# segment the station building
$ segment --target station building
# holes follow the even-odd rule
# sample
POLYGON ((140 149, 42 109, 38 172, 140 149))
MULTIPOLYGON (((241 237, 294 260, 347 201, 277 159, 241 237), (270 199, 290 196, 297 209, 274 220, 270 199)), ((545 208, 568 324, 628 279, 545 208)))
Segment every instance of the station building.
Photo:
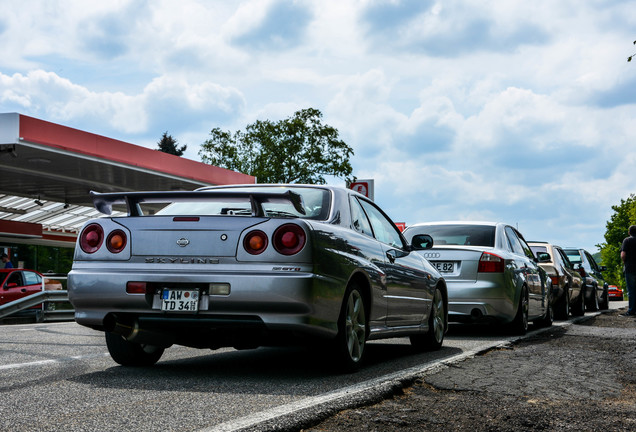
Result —
POLYGON ((14 267, 29 268, 45 273, 67 273, 70 269, 76 239, 79 231, 87 220, 101 215, 92 206, 89 191, 108 192, 162 190, 192 190, 202 186, 255 183, 254 177, 125 142, 16 113, 0 113, 0 251, 8 254, 14 267))

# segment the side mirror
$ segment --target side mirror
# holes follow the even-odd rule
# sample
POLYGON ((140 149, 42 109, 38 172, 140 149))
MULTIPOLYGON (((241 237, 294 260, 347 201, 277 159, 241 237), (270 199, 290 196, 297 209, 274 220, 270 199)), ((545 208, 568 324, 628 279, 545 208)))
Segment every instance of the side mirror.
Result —
POLYGON ((418 234, 413 237, 411 242, 411 246, 412 250, 424 250, 431 249, 434 243, 433 239, 430 235, 424 234, 418 234))
POLYGON ((4 289, 7 290, 11 288, 14 288, 18 286, 18 284, 13 282, 11 282, 4 285, 4 289))
POLYGON ((543 252, 538 252, 536 255, 538 264, 539 263, 546 263, 551 262, 551 257, 549 253, 543 252))

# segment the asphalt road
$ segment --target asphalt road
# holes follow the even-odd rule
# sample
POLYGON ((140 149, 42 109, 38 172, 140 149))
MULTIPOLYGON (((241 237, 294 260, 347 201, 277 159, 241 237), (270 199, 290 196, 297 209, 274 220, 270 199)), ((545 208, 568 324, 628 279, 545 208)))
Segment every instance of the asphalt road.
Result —
MULTIPOLYGON (((364 369, 354 374, 344 375, 334 372, 327 358, 318 352, 295 348, 237 351, 230 349, 213 351, 174 347, 168 349, 158 364, 150 368, 123 368, 114 363, 107 354, 103 334, 72 323, 2 325, 0 332, 0 431, 89 431, 106 430, 149 431, 182 431, 291 430, 305 418, 333 413, 345 408, 377 401, 429 370, 454 362, 515 339, 492 330, 469 331, 464 327, 452 327, 441 351, 414 355, 406 338, 369 343, 369 361, 364 369)), ((611 308, 624 307, 627 302, 611 302, 611 308)))

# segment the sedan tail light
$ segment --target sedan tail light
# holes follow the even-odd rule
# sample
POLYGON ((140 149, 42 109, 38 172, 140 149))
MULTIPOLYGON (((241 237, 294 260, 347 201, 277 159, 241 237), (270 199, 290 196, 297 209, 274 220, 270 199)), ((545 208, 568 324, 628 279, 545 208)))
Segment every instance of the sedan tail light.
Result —
POLYGON ((480 258, 478 266, 478 273, 504 273, 504 259, 497 255, 487 252, 483 252, 480 258))
POLYGON ((96 223, 92 223, 85 227, 80 235, 79 242, 80 248, 86 253, 91 254, 97 252, 101 246, 103 242, 104 238, 104 234, 103 229, 100 225, 96 223))
POLYGON ((109 251, 113 253, 120 253, 125 247, 127 243, 127 237, 125 233, 121 230, 115 230, 110 233, 107 238, 106 245, 109 251))
POLYGON ((260 254, 267 248, 268 244, 268 240, 267 235, 263 232, 259 230, 254 230, 256 231, 252 231, 245 236, 243 243, 244 248, 249 254, 256 255, 260 254))
POLYGON ((274 248, 280 253, 284 255, 294 255, 302 250, 306 242, 306 235, 304 231, 299 225, 289 223, 281 226, 274 232, 273 241, 274 248))
POLYGON ((552 284, 556 286, 559 285, 559 277, 557 276, 550 276, 550 277, 552 284))

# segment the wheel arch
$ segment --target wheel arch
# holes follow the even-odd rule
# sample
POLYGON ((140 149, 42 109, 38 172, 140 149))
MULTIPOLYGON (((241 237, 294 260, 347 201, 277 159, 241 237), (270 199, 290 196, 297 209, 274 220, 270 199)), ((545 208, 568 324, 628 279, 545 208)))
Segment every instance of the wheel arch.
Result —
POLYGON ((444 299, 445 307, 445 312, 444 316, 445 322, 445 327, 447 331, 448 329, 448 300, 449 302, 448 295, 448 291, 446 283, 444 279, 439 279, 436 284, 436 288, 439 289, 444 299))
POLYGON ((514 297, 514 301, 513 318, 517 313, 521 302, 520 302, 522 294, 525 290, 526 300, 529 301, 529 290, 527 286, 525 279, 520 286, 520 287, 515 293, 514 297))
POLYGON ((355 271, 350 277, 347 283, 343 292, 343 297, 349 287, 355 284, 359 289, 366 307, 367 311, 369 311, 369 318, 372 312, 371 310, 372 304, 371 283, 370 279, 367 274, 361 271, 355 271))

